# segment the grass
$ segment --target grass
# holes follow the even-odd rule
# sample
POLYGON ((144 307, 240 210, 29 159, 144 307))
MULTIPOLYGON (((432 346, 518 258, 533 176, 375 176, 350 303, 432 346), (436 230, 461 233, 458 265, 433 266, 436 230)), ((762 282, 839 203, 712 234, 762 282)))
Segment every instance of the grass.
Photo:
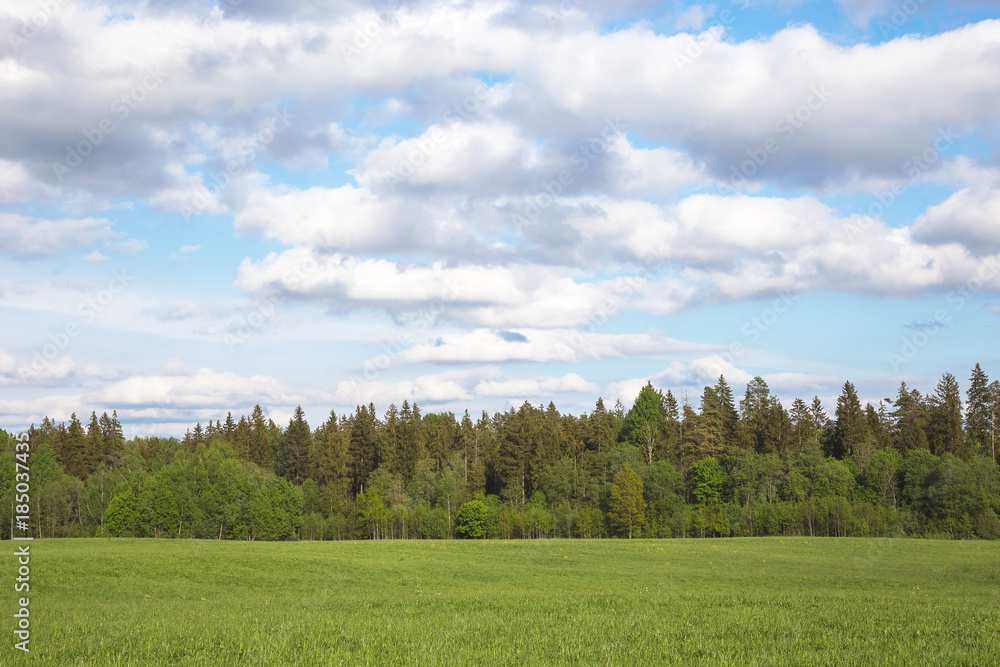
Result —
MULTIPOLYGON (((20 661, 59 665, 144 665, 167 664, 245 665, 490 664, 716 664, 990 664, 1000 656, 1000 542, 796 538, 703 540, 385 541, 380 542, 284 543, 153 540, 48 539, 32 543, 31 654, 14 656, 20 661)), ((13 664, 13 640, 8 639, 0 663, 13 664)), ((2 576, 13 582, 16 558, 9 557, 2 576)), ((11 582, 8 595, 7 609, 15 609, 11 582)), ((2 614, 12 631, 12 612, 2 614)))

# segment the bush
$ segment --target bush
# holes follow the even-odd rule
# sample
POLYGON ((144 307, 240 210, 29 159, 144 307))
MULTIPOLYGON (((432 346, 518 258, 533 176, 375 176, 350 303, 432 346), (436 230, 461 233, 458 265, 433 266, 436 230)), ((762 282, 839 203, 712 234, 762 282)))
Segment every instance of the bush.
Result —
POLYGON ((988 509, 977 518, 975 526, 976 534, 983 539, 995 539, 1000 538, 1000 519, 992 509, 988 509))
POLYGON ((463 504, 460 508, 456 519, 455 534, 458 538, 471 539, 481 539, 485 537, 485 529, 489 510, 481 500, 474 500, 463 504))

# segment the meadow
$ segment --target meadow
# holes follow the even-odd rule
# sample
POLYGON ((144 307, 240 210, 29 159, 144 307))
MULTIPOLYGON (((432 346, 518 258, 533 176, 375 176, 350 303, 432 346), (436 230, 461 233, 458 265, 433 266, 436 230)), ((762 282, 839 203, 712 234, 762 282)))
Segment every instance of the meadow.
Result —
MULTIPOLYGON (((990 664, 1000 655, 1000 542, 822 538, 754 538, 747 539, 454 541, 257 542, 132 539, 45 539, 32 543, 31 654, 24 656, 7 641, 2 662, 62 665, 249 664, 338 665, 399 664, 453 665, 598 664, 990 664)), ((15 576, 12 556, 2 570, 10 582, 15 576)))

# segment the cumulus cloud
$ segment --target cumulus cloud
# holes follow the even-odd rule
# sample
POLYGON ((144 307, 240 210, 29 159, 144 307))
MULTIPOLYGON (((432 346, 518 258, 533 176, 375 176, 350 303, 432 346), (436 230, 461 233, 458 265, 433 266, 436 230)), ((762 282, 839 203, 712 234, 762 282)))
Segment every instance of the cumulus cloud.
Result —
MULTIPOLYGON (((675 362, 660 372, 643 378, 631 378, 609 384, 605 389, 605 399, 620 400, 626 405, 630 405, 648 381, 664 391, 671 389, 679 400, 678 393, 689 389, 689 399, 697 410, 700 394, 705 386, 714 386, 721 375, 734 390, 737 402, 741 394, 740 389, 752 380, 754 375, 720 355, 712 355, 696 359, 687 364, 675 362)), ((794 398, 807 398, 811 395, 836 395, 845 380, 841 377, 829 375, 818 375, 794 372, 774 372, 761 375, 773 395, 786 402, 794 398)))
POLYGON ((420 403, 472 402, 483 399, 502 398, 513 404, 527 400, 550 397, 563 392, 596 394, 598 387, 573 372, 562 376, 542 376, 527 378, 515 378, 508 375, 495 366, 484 366, 419 376, 413 379, 396 382, 375 381, 365 382, 351 380, 339 382, 333 397, 336 404, 366 404, 373 401, 376 405, 398 404, 403 400, 420 403))
POLYGON ((15 256, 36 258, 54 254, 67 249, 86 247, 111 236, 111 224, 107 219, 85 218, 69 218, 54 220, 35 218, 9 213, 0 213, 0 251, 15 256))
POLYGON ((955 243, 978 255, 1000 252, 1000 178, 994 184, 964 188, 953 194, 940 204, 933 206, 917 219, 914 226, 914 236, 929 243, 940 244, 955 243))
POLYGON ((514 361, 551 362, 572 362, 588 359, 638 357, 653 357, 674 353, 686 354, 706 351, 713 346, 684 342, 656 332, 636 334, 604 334, 562 329, 523 329, 515 332, 486 329, 475 329, 466 331, 438 336, 432 340, 410 346, 399 355, 401 361, 412 362, 460 363, 464 362, 489 363, 514 361))
POLYGON ((94 363, 79 361, 71 356, 60 356, 58 347, 52 343, 31 354, 16 360, 7 350, 0 348, 0 386, 21 387, 74 387, 89 384, 94 380, 114 378, 114 374, 94 363))
POLYGON ((208 408, 225 409, 257 402, 271 402, 287 404, 294 399, 281 381, 271 377, 257 375, 248 377, 225 371, 216 371, 210 368, 203 368, 190 375, 134 376, 115 383, 103 389, 91 399, 95 402, 126 407, 149 407, 162 406, 178 408, 208 408))
MULTIPOLYGON (((320 316, 279 318, 289 336, 361 340, 350 319, 362 314, 396 329, 433 329, 399 355, 408 364, 454 364, 448 373, 292 391, 289 379, 171 365, 122 377, 71 359, 53 364, 37 385, 90 388, 83 405, 117 402, 134 419, 171 422, 260 401, 280 420, 299 402, 324 403, 515 400, 595 389, 582 376, 540 369, 537 377, 511 377, 502 364, 530 361, 539 364, 646 357, 666 359, 654 381, 695 387, 725 373, 742 382, 750 372, 727 363, 715 347, 688 344, 657 332, 598 334, 596 325, 638 310, 644 319, 713 304, 823 290, 914 296, 981 278, 984 291, 1000 291, 1000 274, 981 270, 1000 260, 1000 183, 988 157, 973 161, 961 152, 989 156, 1000 106, 1000 20, 990 20, 870 43, 801 23, 747 40, 710 23, 716 7, 689 3, 661 18, 629 16, 652 2, 409 2, 382 8, 351 0, 321 3, 294 0, 278 9, 259 0, 232 7, 200 0, 164 3, 64 4, 33 37, 0 62, 5 103, 0 109, 0 251, 30 268, 53 268, 70 249, 94 264, 148 247, 115 227, 126 206, 156 209, 143 223, 156 227, 177 214, 218 218, 249 240, 235 262, 175 236, 162 254, 173 261, 205 255, 191 270, 216 269, 245 294, 241 301, 200 303, 183 293, 125 296, 104 321, 155 335, 216 336, 234 325, 215 322, 269 298, 316 307, 320 316), (876 194, 905 177, 907 187, 930 185, 946 190, 914 221, 901 212, 926 206, 929 187, 886 220, 846 213, 851 196, 876 194), (913 175, 912 156, 936 154, 913 175)), ((0 283, 4 306, 77 312, 86 281, 60 274, 56 288, 36 276, 0 283)), ((843 11, 860 27, 894 10, 884 0, 842 0, 843 11)), ((15 0, 0 8, 0 35, 16 34, 37 3, 15 0)), ((768 376, 780 387, 822 387, 833 379, 777 371, 768 376)), ((70 404, 54 397, 6 405, 16 416, 70 404)), ((0 355, 0 384, 25 383, 17 358, 0 355)), ((631 397, 644 380, 633 378, 611 386, 616 396, 631 397)))
POLYGON ((258 263, 246 259, 240 266, 239 285, 250 294, 278 293, 315 300, 331 311, 341 311, 363 307, 380 307, 408 317, 436 318, 442 314, 457 322, 485 326, 574 326, 591 322, 605 302, 616 303, 614 281, 575 282, 570 271, 537 266, 491 266, 463 265, 452 267, 439 263, 430 265, 402 264, 386 260, 362 259, 337 254, 321 255, 302 249, 292 249, 279 254, 272 253, 258 263))

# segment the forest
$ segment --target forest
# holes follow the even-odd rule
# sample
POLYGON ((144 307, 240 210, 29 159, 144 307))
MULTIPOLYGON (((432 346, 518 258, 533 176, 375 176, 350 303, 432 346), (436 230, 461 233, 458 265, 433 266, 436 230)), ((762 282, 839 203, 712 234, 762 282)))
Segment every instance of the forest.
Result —
MULTIPOLYGON (((630 408, 598 399, 590 414, 561 414, 554 405, 523 405, 497 414, 422 413, 417 404, 390 405, 380 417, 375 405, 358 406, 352 414, 331 414, 313 429, 299 406, 284 429, 266 417, 259 404, 249 414, 196 424, 181 437, 124 437, 116 412, 91 415, 86 425, 74 413, 67 423, 47 418, 29 430, 31 483, 30 527, 37 537, 118 536, 248 540, 291 540, 499 538, 700 537, 781 535, 963 538, 1000 538, 1000 471, 995 460, 1000 386, 976 364, 964 400, 956 377, 945 372, 931 394, 900 385, 896 397, 862 406, 854 384, 846 381, 830 415, 818 399, 792 401, 788 410, 759 376, 749 382, 739 402, 723 376, 694 400, 646 384, 630 408)), ((8 538, 15 512, 15 435, 0 431, 0 532, 8 538)))

